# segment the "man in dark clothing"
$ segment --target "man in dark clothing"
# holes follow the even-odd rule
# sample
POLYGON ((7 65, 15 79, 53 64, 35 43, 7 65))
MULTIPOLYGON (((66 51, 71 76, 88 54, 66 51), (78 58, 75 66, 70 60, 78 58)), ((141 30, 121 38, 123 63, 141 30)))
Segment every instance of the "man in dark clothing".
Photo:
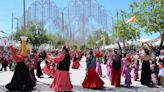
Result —
POLYGON ((157 58, 160 54, 160 49, 157 47, 155 50, 155 55, 157 58))
POLYGON ((1 62, 2 66, 0 70, 1 72, 3 69, 3 67, 5 71, 7 71, 8 61, 8 59, 6 55, 3 55, 5 56, 1 58, 1 62))

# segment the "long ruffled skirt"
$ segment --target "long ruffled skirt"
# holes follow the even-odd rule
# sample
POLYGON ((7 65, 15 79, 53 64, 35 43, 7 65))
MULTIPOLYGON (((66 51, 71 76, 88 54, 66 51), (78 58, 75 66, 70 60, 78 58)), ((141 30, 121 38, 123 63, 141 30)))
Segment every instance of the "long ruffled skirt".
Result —
POLYGON ((35 80, 33 74, 30 72, 28 66, 27 68, 24 62, 19 62, 21 63, 17 63, 14 74, 10 83, 5 86, 6 88, 12 91, 18 91, 22 90, 20 91, 32 90, 33 88, 34 86, 35 88, 35 80))
POLYGON ((55 69, 56 71, 55 66, 52 66, 52 67, 49 73, 48 72, 49 77, 54 77, 55 73, 55 69))
POLYGON ((47 75, 49 75, 50 70, 50 66, 51 65, 47 64, 42 68, 42 72, 46 74, 47 75))
POLYGON ((99 76, 95 70, 97 70, 94 68, 96 68, 95 66, 92 70, 92 68, 88 68, 88 73, 87 73, 85 78, 82 84, 83 88, 90 88, 95 89, 99 89, 103 87, 104 83, 99 76))
POLYGON ((72 87, 73 88, 70 78, 69 71, 57 70, 56 71, 55 76, 53 81, 51 85, 50 83, 50 88, 51 88, 55 91, 71 91, 72 87))
POLYGON ((96 70, 99 76, 102 76, 102 69, 100 61, 97 61, 96 64, 97 68, 96 66, 96 70))
POLYGON ((112 65, 108 65, 106 66, 107 70, 107 75, 110 81, 112 80, 112 65))
POLYGON ((117 70, 112 68, 112 78, 111 85, 114 85, 116 87, 120 86, 121 76, 121 69, 119 69, 117 70))

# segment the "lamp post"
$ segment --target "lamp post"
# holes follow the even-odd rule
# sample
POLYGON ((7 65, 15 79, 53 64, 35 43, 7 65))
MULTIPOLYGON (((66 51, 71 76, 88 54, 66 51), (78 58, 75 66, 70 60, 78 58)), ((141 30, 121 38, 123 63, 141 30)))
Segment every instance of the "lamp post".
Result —
POLYGON ((26 7, 26 2, 27 1, 23 0, 23 9, 24 21, 24 29, 26 32, 26 9, 25 11, 26 7))
POLYGON ((18 21, 17 22, 17 31, 18 29, 18 24, 19 26, 18 22, 19 20, 16 16, 15 18, 13 12, 12 15, 12 33, 11 40, 13 44, 13 30, 14 20, 18 21))

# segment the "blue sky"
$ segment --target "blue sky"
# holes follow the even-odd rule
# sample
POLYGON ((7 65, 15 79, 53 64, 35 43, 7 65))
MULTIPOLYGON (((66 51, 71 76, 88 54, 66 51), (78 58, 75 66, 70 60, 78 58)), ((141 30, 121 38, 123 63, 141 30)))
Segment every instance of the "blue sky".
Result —
MULTIPOLYGON (((13 11, 15 17, 19 17, 18 18, 22 16, 23 12, 23 0, 0 0, 0 12, 1 10, 0 15, 0 30, 3 30, 10 34, 11 34, 11 17, 13 11)), ((116 12, 117 8, 119 10, 123 9, 122 10, 130 11, 129 4, 134 0, 97 0, 97 2, 103 6, 107 11, 112 13, 115 18, 116 18, 116 12)), ((70 0, 55 0, 53 1, 57 4, 56 5, 62 9, 64 9, 68 4, 70 0)), ((147 35, 144 33, 142 33, 141 38, 144 39, 155 38, 159 36, 159 34, 152 33, 154 34, 151 35, 147 35)), ((36 1, 34 0, 26 0, 26 9, 28 8, 33 1, 36 1)), ((16 21, 14 21, 14 28, 16 28, 16 21)), ((0 33, 0 36, 8 36, 3 34, 1 33, 0 33)))

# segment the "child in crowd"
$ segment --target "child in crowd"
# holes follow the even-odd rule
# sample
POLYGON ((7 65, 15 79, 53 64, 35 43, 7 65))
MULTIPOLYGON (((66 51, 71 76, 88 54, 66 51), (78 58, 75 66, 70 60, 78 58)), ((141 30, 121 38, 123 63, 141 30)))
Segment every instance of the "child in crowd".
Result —
POLYGON ((138 74, 139 68, 139 60, 135 61, 134 64, 133 69, 134 67, 133 75, 134 81, 137 81, 139 78, 138 74))
POLYGON ((131 83, 132 85, 131 78, 131 73, 130 75, 131 71, 130 64, 127 64, 125 70, 124 69, 125 82, 125 86, 130 87, 131 83))
POLYGON ((127 61, 126 54, 125 52, 123 55, 124 56, 121 61, 121 64, 122 68, 121 66, 122 70, 122 76, 126 77, 124 75, 125 71, 124 73, 126 66, 127 61))
POLYGON ((159 74, 160 82, 160 83, 162 87, 163 90, 164 88, 164 58, 163 58, 159 60, 160 66, 159 74))

